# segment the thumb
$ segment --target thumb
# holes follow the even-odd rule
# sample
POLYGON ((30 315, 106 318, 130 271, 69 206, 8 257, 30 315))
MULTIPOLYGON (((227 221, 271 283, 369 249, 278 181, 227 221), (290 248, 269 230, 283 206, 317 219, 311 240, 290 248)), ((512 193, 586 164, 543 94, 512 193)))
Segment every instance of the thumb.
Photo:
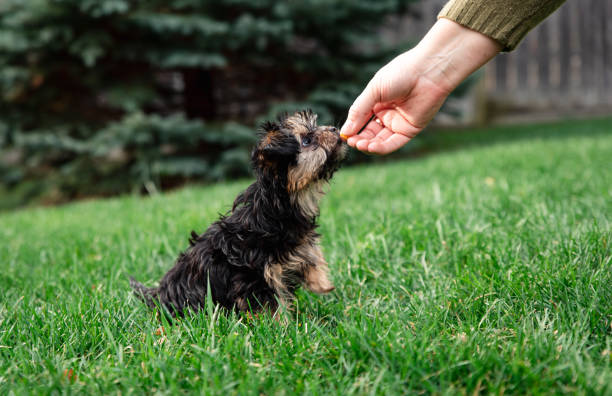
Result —
POLYGON ((376 98, 371 83, 366 86, 364 91, 360 94, 351 106, 348 113, 347 119, 341 129, 341 135, 348 137, 354 135, 359 132, 359 131, 371 117, 373 113, 373 108, 376 102, 376 98))

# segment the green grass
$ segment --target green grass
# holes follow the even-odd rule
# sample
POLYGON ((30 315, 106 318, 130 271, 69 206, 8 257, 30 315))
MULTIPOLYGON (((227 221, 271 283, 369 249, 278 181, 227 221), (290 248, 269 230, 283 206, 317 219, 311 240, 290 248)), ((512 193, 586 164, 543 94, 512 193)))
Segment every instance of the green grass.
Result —
POLYGON ((456 136, 466 140, 449 151, 416 160, 355 167, 339 171, 324 201, 320 220, 323 246, 337 289, 330 296, 316 296, 300 290, 294 314, 284 324, 264 316, 249 320, 223 316, 215 307, 166 328, 166 335, 158 334, 159 321, 131 296, 127 280, 128 273, 151 285, 160 278, 186 244, 190 229, 201 231, 225 209, 248 181, 188 189, 147 199, 132 197, 0 214, 0 393, 129 393, 280 394, 346 394, 465 393, 545 394, 556 393, 612 394, 612 229, 609 222, 612 211, 612 119, 476 131, 456 136), (465 150, 463 143, 477 143, 465 150))

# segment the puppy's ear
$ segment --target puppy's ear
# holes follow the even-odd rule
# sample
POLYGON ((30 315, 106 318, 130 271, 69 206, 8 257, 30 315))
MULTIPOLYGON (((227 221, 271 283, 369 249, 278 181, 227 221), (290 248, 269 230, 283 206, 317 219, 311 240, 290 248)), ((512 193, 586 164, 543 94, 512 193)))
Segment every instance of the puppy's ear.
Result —
POLYGON ((287 168, 291 163, 295 162, 299 151, 299 143, 293 134, 283 131, 280 125, 271 122, 267 122, 261 126, 263 133, 253 153, 253 162, 256 168, 263 170, 278 171, 287 168))

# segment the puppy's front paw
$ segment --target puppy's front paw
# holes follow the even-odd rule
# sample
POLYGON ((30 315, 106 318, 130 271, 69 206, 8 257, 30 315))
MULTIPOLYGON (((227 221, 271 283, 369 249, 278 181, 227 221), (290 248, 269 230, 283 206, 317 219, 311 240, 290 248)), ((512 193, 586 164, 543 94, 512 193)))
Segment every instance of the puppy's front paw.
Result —
POLYGON ((307 289, 315 293, 320 294, 325 294, 332 291, 336 288, 328 278, 326 271, 320 268, 315 267, 307 273, 305 285, 307 289))
POLYGON ((310 286, 307 288, 311 291, 318 294, 326 294, 332 292, 335 288, 334 284, 329 283, 329 285, 325 287, 321 287, 320 285, 310 286))

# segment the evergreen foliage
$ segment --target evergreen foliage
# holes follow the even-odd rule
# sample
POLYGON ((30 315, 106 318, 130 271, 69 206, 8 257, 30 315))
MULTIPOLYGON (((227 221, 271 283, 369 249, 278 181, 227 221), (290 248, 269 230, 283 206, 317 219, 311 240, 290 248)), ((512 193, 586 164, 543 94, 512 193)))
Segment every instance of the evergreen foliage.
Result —
POLYGON ((248 174, 248 151, 254 139, 253 126, 260 117, 305 106, 312 107, 326 121, 339 122, 362 87, 387 57, 377 31, 384 17, 403 12, 407 1, 395 0, 370 1, 322 0, 284 1, 262 0, 3 0, 0 6, 0 191, 26 186, 29 195, 55 201, 85 195, 100 195, 165 188, 191 179, 210 180, 248 174))

